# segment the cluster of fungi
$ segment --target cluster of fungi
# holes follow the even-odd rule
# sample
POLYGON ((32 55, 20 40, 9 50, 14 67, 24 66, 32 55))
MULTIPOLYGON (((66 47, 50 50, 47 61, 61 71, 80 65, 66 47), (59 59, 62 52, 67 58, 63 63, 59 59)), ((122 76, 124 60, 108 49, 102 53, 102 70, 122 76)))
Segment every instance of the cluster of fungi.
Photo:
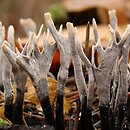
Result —
POLYGON ((93 124, 92 111, 92 103, 94 96, 94 87, 96 85, 99 99, 99 103, 100 119, 101 124, 100 128, 103 130, 130 130, 130 124, 129 120, 130 116, 128 92, 128 88, 130 81, 130 69, 128 60, 129 58, 130 34, 130 26, 128 25, 125 31, 121 36, 118 30, 117 24, 117 20, 114 9, 113 11, 109 11, 109 18, 110 22, 109 26, 111 34, 111 38, 106 48, 103 48, 100 39, 98 32, 97 25, 95 19, 93 19, 93 25, 94 39, 92 47, 91 62, 88 58, 84 52, 83 48, 78 35, 78 31, 76 27, 74 27, 72 23, 68 22, 66 25, 68 34, 68 37, 63 36, 61 27, 58 32, 52 20, 50 12, 44 14, 45 21, 47 28, 46 36, 44 40, 43 49, 40 53, 38 45, 39 38, 41 34, 43 26, 42 25, 37 36, 35 31, 30 30, 28 40, 24 47, 20 43, 19 39, 19 45, 22 50, 21 53, 15 46, 14 30, 13 26, 9 26, 7 36, 7 40, 5 40, 5 29, 1 22, 0 25, 0 65, 1 63, 0 72, 0 82, 4 89, 5 98, 4 105, 4 111, 5 117, 12 121, 14 125, 15 124, 22 124, 23 102, 24 101, 25 85, 28 77, 30 77, 34 86, 44 114, 45 120, 47 125, 51 126, 50 130, 51 129, 60 130, 65 130, 63 109, 64 109, 63 103, 64 91, 65 84, 68 77, 70 63, 71 59, 73 64, 74 69, 74 73, 75 79, 80 101, 79 114, 78 122, 80 130, 94 130, 95 128, 93 124), (60 54, 60 65, 59 70, 57 76, 57 88, 56 103, 56 107, 55 116, 50 101, 48 94, 48 80, 47 76, 49 72, 56 49, 58 49, 60 54), (11 81, 13 76, 16 86, 16 97, 14 105, 13 103, 13 91, 11 81), (82 67, 83 63, 85 67, 88 75, 88 82, 86 83, 83 72, 82 67), (95 62, 95 51, 100 57, 100 61, 97 66, 95 62), (49 31, 56 42, 53 43, 49 43, 49 31))

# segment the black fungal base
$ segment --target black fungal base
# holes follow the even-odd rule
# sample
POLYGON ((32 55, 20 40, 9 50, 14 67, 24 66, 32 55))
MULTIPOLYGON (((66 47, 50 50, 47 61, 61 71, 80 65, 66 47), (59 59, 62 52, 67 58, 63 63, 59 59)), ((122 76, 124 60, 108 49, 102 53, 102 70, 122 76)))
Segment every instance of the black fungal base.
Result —
POLYGON ((111 126, 109 126, 110 130, 114 130, 115 124, 115 117, 113 116, 115 116, 112 110, 110 108, 110 114, 109 112, 110 117, 109 121, 110 119, 110 121, 109 125, 111 126))
POLYGON ((110 125, 109 114, 109 107, 107 106, 108 107, 104 106, 100 106, 100 111, 101 125, 101 130, 110 130, 110 126, 109 128, 110 125))
POLYGON ((14 105, 13 118, 13 123, 16 124, 22 124, 22 121, 23 117, 22 119, 23 113, 23 104, 24 94, 17 94, 16 101, 14 105))
POLYGON ((4 113, 5 117, 11 121, 13 121, 13 104, 8 104, 6 103, 4 107, 4 113))
POLYGON ((65 128, 64 124, 64 120, 63 107, 63 95, 59 94, 57 95, 56 108, 56 130, 64 130, 65 128))
POLYGON ((55 127, 54 116, 52 108, 50 102, 48 95, 46 98, 45 96, 42 100, 41 98, 40 101, 45 117, 45 119, 46 123, 50 125, 55 127))
POLYGON ((124 127, 125 119, 126 117, 127 119, 127 108, 126 104, 121 104, 123 105, 119 105, 119 108, 116 121, 115 122, 115 129, 113 130, 124 130, 123 125, 124 127))
POLYGON ((94 130, 92 119, 92 113, 90 109, 88 108, 87 107, 87 97, 85 97, 82 104, 81 105, 82 108, 80 109, 82 109, 81 112, 80 127, 80 130, 94 130))

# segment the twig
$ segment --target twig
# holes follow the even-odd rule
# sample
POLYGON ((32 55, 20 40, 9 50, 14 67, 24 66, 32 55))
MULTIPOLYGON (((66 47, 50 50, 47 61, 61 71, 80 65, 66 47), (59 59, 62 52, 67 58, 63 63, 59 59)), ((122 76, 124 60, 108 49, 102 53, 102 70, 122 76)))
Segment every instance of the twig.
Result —
POLYGON ((23 112, 24 115, 27 116, 35 117, 40 119, 44 120, 45 118, 41 116, 32 114, 32 113, 23 112))
POLYGON ((75 91, 73 91, 65 93, 66 98, 67 97, 70 97, 79 93, 78 92, 77 90, 75 91))
POLYGON ((70 100, 72 100, 76 98, 79 98, 79 95, 77 94, 75 95, 74 95, 68 98, 70 100))
POLYGON ((26 127, 28 127, 28 125, 25 119, 25 116, 23 114, 23 121, 26 127))
POLYGON ((80 99, 78 98, 73 99, 69 100, 70 104, 71 104, 77 101, 78 100, 80 99))

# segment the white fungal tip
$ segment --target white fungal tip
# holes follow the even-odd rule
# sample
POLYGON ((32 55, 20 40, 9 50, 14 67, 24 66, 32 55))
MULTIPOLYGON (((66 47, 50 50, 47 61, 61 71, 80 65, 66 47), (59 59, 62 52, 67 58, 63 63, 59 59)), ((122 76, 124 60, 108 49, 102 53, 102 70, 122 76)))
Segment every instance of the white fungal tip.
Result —
POLYGON ((51 20, 52 20, 51 15, 49 12, 44 14, 45 22, 47 22, 51 20))
POLYGON ((73 28, 73 23, 69 22, 68 21, 66 25, 67 27, 68 28, 73 28))
POLYGON ((22 18, 19 20, 20 24, 25 24, 29 23, 34 22, 31 18, 23 19, 22 18))
POLYGON ((69 34, 73 34, 74 30, 73 23, 67 22, 66 26, 69 34))
POLYGON ((94 17, 92 20, 93 25, 96 25, 96 21, 94 17))
POLYGON ((61 24, 59 29, 59 33, 61 33, 63 29, 63 24, 61 24))
POLYGON ((39 31, 37 35, 37 39, 39 39, 41 35, 43 28, 43 23, 40 27, 39 31))
POLYGON ((17 54, 21 54, 20 53, 17 47, 15 49, 17 54))
POLYGON ((99 38, 96 45, 98 47, 100 44, 101 46, 101 42, 100 38, 99 38))
POLYGON ((74 32, 76 35, 77 37, 78 35, 78 30, 75 26, 74 28, 74 32))
POLYGON ((108 12, 109 15, 117 13, 116 12, 114 9, 108 12))
POLYGON ((18 42, 21 43, 21 40, 19 36, 18 38, 18 42))
POLYGON ((96 29, 97 32, 97 24, 95 18, 94 19, 93 17, 92 22, 94 29, 96 29))
POLYGON ((3 50, 3 52, 7 52, 7 46, 9 43, 5 40, 2 45, 1 47, 3 50))
POLYGON ((14 29, 13 25, 10 25, 8 29, 8 33, 13 34, 14 34, 14 29))
POLYGON ((5 26, 2 26, 2 30, 4 34, 5 32, 5 26))
POLYGON ((130 32, 130 24, 129 25, 128 23, 127 28, 130 32))

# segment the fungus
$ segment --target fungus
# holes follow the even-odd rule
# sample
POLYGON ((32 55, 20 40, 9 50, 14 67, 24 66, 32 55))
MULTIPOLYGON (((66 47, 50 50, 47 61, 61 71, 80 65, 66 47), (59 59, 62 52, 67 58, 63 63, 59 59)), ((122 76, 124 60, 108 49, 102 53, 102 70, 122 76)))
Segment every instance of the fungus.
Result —
POLYGON ((57 89, 56 110, 56 130, 62 130, 66 129, 64 127, 64 120, 63 107, 63 103, 64 91, 65 83, 68 77, 68 72, 70 61, 70 44, 68 38, 66 38, 62 35, 60 33, 62 29, 60 29, 59 33, 56 29, 51 17, 51 14, 49 13, 45 13, 47 14, 44 14, 46 24, 50 31, 52 35, 55 40, 60 53, 60 66, 59 71, 57 77, 58 84, 57 85, 57 89))
MULTIPOLYGON (((78 108, 81 114, 80 119, 78 119, 79 114, 74 119, 80 123, 80 130, 94 130, 97 125, 101 124, 101 130, 107 130, 114 129, 121 130, 129 128, 128 119, 130 114, 128 109, 129 105, 128 100, 128 88, 130 80, 130 69, 128 61, 129 54, 130 40, 130 25, 128 25, 125 31, 122 36, 120 34, 118 30, 118 23, 115 12, 114 10, 109 12, 109 16, 110 24, 109 26, 112 38, 105 49, 102 46, 99 35, 97 25, 95 19, 93 19, 94 45, 93 43, 92 48, 92 57, 90 62, 87 56, 88 47, 89 39, 89 24, 88 22, 86 33, 86 53, 84 53, 79 37, 78 31, 76 27, 74 27, 72 23, 68 22, 66 25, 68 34, 68 37, 64 37, 61 33, 62 29, 62 24, 58 32, 52 20, 50 13, 46 13, 44 16, 47 27, 47 31, 42 50, 41 53, 38 46, 38 41, 42 31, 43 25, 41 27, 37 35, 35 30, 33 24, 29 26, 25 29, 29 37, 26 45, 22 47, 20 39, 18 39, 18 43, 23 52, 20 53, 17 48, 15 50, 14 35, 14 29, 12 25, 8 29, 7 41, 4 41, 5 37, 5 31, 4 27, 0 22, 0 44, 2 44, 2 50, 0 47, 0 61, 2 66, 0 70, 1 74, 0 81, 0 86, 4 85, 5 101, 5 116, 12 121, 17 124, 21 124, 22 122, 23 101, 25 88, 25 84, 28 76, 30 77, 34 86, 42 108, 45 118, 46 124, 50 125, 57 130, 65 130, 63 108, 64 108, 63 103, 64 89, 66 81, 68 77, 68 72, 71 58, 73 63, 74 69, 74 74, 80 100, 80 105, 78 108), (51 66, 54 53, 58 47, 60 54, 60 66, 59 71, 57 77, 58 83, 57 81, 56 112, 56 123, 55 121, 54 112, 50 103, 48 92, 48 81, 47 77, 51 66), (100 121, 94 124, 92 116, 96 114, 94 111, 92 115, 92 105, 94 94, 94 85, 96 85, 98 93, 99 101, 100 121), (16 85, 17 94, 14 106, 14 111, 12 106, 13 98, 13 93, 11 80, 12 72, 13 74, 16 85), (82 65, 84 64, 88 74, 88 83, 85 82, 85 78, 83 74, 82 65), (101 60, 96 67, 95 63, 95 58, 94 56, 96 50, 101 59, 101 60), (49 43, 49 31, 56 42, 53 43, 49 43), (129 112, 129 115, 127 115, 127 111, 129 112)), ((73 128, 72 121, 72 117, 71 115, 69 127, 71 129, 73 128)), ((77 128, 76 124, 74 128, 77 128)))
POLYGON ((45 117, 46 123, 51 125, 54 126, 54 116, 52 108, 50 102, 48 94, 48 86, 47 73, 49 68, 52 61, 53 55, 55 51, 56 47, 56 44, 52 44, 48 43, 48 34, 46 40, 46 41, 44 45, 44 49, 42 53, 40 53, 37 47, 37 38, 35 34, 36 33, 32 33, 31 35, 33 39, 31 43, 27 45, 27 54, 23 55, 19 54, 17 57, 17 62, 19 66, 23 68, 30 77, 32 80, 34 86, 36 90, 37 96, 39 98, 45 117))

